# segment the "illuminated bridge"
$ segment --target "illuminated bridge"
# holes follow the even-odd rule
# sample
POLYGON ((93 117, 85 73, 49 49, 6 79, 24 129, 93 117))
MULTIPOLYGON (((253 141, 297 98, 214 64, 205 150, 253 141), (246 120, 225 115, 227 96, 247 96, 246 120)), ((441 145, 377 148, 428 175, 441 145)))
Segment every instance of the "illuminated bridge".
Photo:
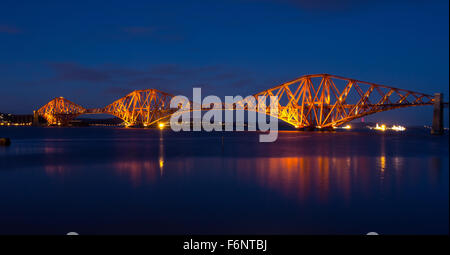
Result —
MULTIPOLYGON (((255 108, 251 108, 248 102, 238 102, 232 106, 223 105, 221 109, 236 109, 237 104, 243 106, 243 110, 254 109, 258 112, 270 115, 269 107, 266 109, 258 108, 258 103, 259 96, 277 96, 278 113, 274 116, 298 128, 329 128, 341 125, 352 120, 368 115, 399 108, 415 106, 433 105, 436 99, 431 95, 411 91, 327 74, 316 74, 303 76, 253 95, 256 104, 255 108)), ((149 126, 171 116, 177 109, 170 109, 170 100, 175 96, 155 89, 135 90, 129 94, 102 108, 87 109, 62 97, 55 98, 34 113, 46 119, 49 125, 65 125, 78 116, 85 114, 111 114, 121 119, 128 125, 138 125, 149 126)))

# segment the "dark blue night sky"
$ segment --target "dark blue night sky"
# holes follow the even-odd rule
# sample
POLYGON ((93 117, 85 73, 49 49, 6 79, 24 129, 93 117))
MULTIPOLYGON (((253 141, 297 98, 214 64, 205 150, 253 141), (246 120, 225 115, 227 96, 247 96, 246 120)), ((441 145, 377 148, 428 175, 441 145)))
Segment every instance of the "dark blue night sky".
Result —
MULTIPOLYGON (((29 113, 57 96, 63 96, 85 107, 101 107, 136 89, 155 88, 172 93, 190 95, 194 86, 203 87, 203 94, 228 95, 250 95, 305 74, 329 73, 426 93, 443 92, 447 102, 449 91, 449 1, 377 1, 287 0, 171 1, 3 1, 0 6, 0 112, 29 113)), ((408 124, 430 124, 432 107, 422 107, 395 111, 371 116, 371 120, 383 119, 408 124)))

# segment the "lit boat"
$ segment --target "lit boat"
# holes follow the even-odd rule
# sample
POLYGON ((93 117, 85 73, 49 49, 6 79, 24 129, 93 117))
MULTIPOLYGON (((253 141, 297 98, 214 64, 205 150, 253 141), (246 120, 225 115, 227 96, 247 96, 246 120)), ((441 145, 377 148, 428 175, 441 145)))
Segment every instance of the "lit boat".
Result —
POLYGON ((395 131, 404 131, 407 129, 403 126, 397 125, 399 126, 393 125, 391 129, 395 131))
POLYGON ((386 129, 386 125, 384 124, 383 123, 380 127, 379 125, 377 122, 376 127, 372 128, 376 130, 385 131, 386 129))
POLYGON ((372 127, 368 126, 369 129, 373 129, 383 131, 389 130, 400 131, 404 131, 407 129, 403 126, 399 125, 394 125, 391 127, 390 128, 388 127, 384 124, 379 125, 378 122, 375 127, 372 127))

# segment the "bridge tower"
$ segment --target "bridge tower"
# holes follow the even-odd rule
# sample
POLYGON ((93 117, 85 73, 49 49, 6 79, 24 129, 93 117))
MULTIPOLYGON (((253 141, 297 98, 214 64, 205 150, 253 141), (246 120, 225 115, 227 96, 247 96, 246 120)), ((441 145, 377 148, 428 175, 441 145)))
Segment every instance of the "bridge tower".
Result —
POLYGON ((444 104, 443 99, 443 93, 435 93, 434 96, 434 101, 433 120, 432 125, 431 134, 436 135, 441 135, 444 133, 443 124, 444 120, 443 119, 444 104))

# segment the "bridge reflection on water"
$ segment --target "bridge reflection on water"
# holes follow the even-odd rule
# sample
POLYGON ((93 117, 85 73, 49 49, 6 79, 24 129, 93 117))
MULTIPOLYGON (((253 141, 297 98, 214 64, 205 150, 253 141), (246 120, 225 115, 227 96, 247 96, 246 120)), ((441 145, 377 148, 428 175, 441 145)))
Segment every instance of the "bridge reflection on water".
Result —
MULTIPOLYGON (((354 150, 354 144, 339 144, 338 148, 341 152, 336 151, 336 145, 320 143, 315 145, 313 152, 307 152, 293 157, 289 151, 285 157, 279 149, 271 156, 271 150, 266 151, 263 157, 246 156, 233 158, 226 155, 222 156, 189 156, 165 158, 165 143, 174 141, 165 141, 161 131, 158 139, 157 154, 125 160, 119 157, 110 163, 97 166, 115 172, 119 178, 126 178, 134 188, 149 185, 163 185, 168 180, 175 178, 187 179, 202 175, 208 176, 208 181, 216 182, 220 178, 226 177, 244 185, 248 183, 257 184, 261 187, 299 201, 312 200, 327 204, 330 196, 337 196, 344 201, 349 202, 353 193, 357 192, 359 197, 366 195, 368 199, 375 190, 381 194, 385 192, 389 193, 405 184, 404 176, 416 180, 421 179, 433 185, 442 180, 442 157, 434 156, 424 158, 392 155, 392 146, 398 146, 397 141, 380 135, 378 145, 369 149, 377 153, 368 156, 364 153, 353 155, 343 155, 342 151, 347 152, 354 150), (391 155, 386 155, 387 146, 391 146, 391 155), (423 169, 430 169, 424 173, 423 169), (386 139, 390 140, 387 145, 386 139)), ((53 146, 51 142, 44 147, 44 155, 48 156, 49 162, 45 164, 45 170, 48 175, 58 178, 70 173, 74 167, 70 163, 57 165, 50 163, 55 156, 64 152, 62 148, 53 146)), ((117 155, 123 153, 120 143, 116 143, 117 155)), ((291 133, 281 131, 281 139, 290 140, 290 137, 283 137, 283 133, 291 133)))
POLYGON ((365 233, 376 230, 382 233, 448 233, 448 215, 449 173, 448 142, 440 137, 431 137, 427 131, 415 133, 410 130, 400 133, 334 132, 280 132, 277 143, 258 143, 258 132, 173 133, 169 130, 100 128, 8 128, 11 137, 15 137, 13 146, 0 149, 0 200, 2 204, 0 215, 0 232, 17 233, 31 233, 36 230, 54 233, 75 229, 82 233, 174 234, 187 233, 272 233, 276 234, 347 233, 365 233), (224 134, 224 146, 220 144, 224 134))

